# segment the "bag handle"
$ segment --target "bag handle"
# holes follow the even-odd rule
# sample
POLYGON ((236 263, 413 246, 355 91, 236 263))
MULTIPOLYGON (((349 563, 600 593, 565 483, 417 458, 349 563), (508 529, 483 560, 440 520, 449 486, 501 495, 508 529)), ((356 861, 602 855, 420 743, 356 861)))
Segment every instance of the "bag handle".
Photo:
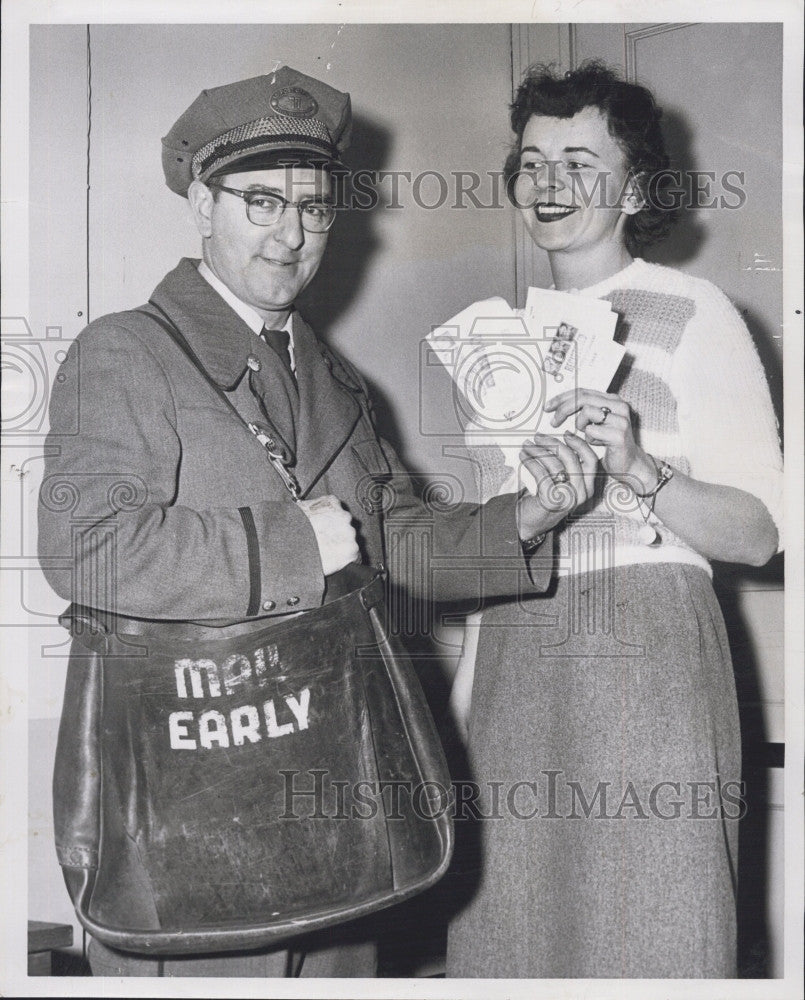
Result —
POLYGON ((294 501, 299 502, 302 492, 299 482, 287 462, 280 435, 270 423, 267 430, 246 420, 240 413, 220 386, 212 379, 199 358, 180 330, 160 306, 150 299, 148 304, 154 308, 160 315, 155 315, 143 309, 133 310, 149 317, 162 327, 232 413, 241 421, 262 445, 269 460, 294 501))

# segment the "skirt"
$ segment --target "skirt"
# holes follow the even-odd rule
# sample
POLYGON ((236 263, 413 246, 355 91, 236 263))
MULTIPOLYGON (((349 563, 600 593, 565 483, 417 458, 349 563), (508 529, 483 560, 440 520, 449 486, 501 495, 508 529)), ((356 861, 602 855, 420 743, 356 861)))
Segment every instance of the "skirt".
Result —
POLYGON ((450 923, 446 975, 456 977, 600 978, 733 977, 736 972, 736 887, 738 822, 744 810, 740 777, 740 734, 734 681, 724 622, 707 573, 686 564, 643 564, 557 579, 547 596, 485 609, 475 668, 468 751, 466 787, 458 788, 456 884, 465 903, 450 923))

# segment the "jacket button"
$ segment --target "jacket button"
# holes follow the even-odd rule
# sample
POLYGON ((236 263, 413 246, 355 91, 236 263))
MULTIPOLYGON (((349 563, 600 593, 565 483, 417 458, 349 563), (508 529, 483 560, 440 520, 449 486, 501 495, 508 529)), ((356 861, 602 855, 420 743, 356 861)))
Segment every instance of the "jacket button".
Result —
POLYGON ((292 597, 288 598, 286 602, 288 606, 295 606, 300 603, 300 599, 297 595, 292 597))
POLYGON ((247 359, 247 366, 253 371, 260 371, 262 366, 260 360, 253 355, 249 355, 247 359))
POLYGON ((266 600, 268 601, 263 602, 262 606, 263 610, 268 611, 274 610, 276 606, 275 602, 271 600, 266 600))

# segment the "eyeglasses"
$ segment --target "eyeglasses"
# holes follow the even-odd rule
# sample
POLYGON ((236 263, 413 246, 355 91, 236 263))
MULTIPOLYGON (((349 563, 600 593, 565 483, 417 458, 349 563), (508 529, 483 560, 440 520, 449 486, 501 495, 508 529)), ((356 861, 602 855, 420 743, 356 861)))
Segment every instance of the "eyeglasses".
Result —
POLYGON ((208 185, 239 197, 245 201, 248 220, 253 224, 264 227, 273 225, 279 222, 288 206, 294 206, 298 211, 302 227, 306 231, 312 233, 322 233, 328 231, 335 221, 336 209, 332 204, 311 199, 307 199, 297 202, 291 201, 276 193, 256 190, 246 191, 231 188, 211 181, 208 185))

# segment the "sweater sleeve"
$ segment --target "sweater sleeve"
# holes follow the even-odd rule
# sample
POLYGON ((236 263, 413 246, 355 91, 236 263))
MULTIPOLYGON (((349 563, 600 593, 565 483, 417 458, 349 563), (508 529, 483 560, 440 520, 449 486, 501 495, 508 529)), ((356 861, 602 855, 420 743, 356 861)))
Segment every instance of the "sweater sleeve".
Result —
POLYGON ((721 291, 707 282, 697 282, 696 311, 686 328, 672 362, 672 388, 677 399, 679 427, 685 455, 689 458, 691 477, 705 482, 728 486, 750 493, 764 504, 775 523, 779 534, 778 551, 782 550, 784 518, 783 491, 783 469, 777 424, 763 368, 749 332, 737 311, 721 291))

